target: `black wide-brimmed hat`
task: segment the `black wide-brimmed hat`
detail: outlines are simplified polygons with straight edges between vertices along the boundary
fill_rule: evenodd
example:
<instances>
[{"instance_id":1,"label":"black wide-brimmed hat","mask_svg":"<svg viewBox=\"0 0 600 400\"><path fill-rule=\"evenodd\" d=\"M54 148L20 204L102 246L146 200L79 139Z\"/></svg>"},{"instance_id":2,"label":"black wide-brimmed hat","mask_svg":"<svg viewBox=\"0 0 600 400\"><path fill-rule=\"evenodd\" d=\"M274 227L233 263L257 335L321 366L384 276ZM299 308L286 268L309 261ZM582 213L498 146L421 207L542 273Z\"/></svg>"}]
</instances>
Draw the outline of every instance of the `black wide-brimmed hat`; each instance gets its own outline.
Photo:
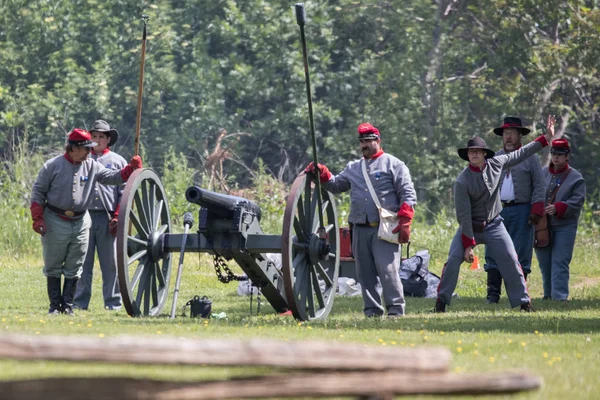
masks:
<instances>
[{"instance_id":1,"label":"black wide-brimmed hat","mask_svg":"<svg viewBox=\"0 0 600 400\"><path fill-rule=\"evenodd\" d=\"M494 157L495 152L487 147L486 142L481 138L476 136L470 139L467 144L467 147L458 149L458 155L464 160L469 161L468 154L468 149L474 148L477 149L481 149L486 152L485 159Z\"/></svg>"},{"instance_id":2,"label":"black wide-brimmed hat","mask_svg":"<svg viewBox=\"0 0 600 400\"><path fill-rule=\"evenodd\" d=\"M104 133L110 136L110 140L107 147L109 147L115 144L117 140L119 135L117 129L111 129L109 125L106 121L100 119L95 121L93 126L88 130L93 133L94 131Z\"/></svg>"},{"instance_id":3,"label":"black wide-brimmed hat","mask_svg":"<svg viewBox=\"0 0 600 400\"><path fill-rule=\"evenodd\" d=\"M501 136L503 135L503 130L507 128L517 129L522 135L526 135L532 131L524 126L520 118L514 117L505 117L503 123L503 125L493 130L496 135Z\"/></svg>"}]
</instances>

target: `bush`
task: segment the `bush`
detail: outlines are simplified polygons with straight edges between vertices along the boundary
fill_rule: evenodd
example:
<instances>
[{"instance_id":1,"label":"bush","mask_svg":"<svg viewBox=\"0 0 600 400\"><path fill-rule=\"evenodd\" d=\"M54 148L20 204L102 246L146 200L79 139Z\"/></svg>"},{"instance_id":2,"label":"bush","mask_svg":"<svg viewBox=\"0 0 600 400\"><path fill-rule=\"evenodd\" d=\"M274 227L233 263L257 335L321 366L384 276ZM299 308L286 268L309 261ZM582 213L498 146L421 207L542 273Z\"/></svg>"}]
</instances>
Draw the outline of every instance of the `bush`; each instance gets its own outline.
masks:
<instances>
[{"instance_id":1,"label":"bush","mask_svg":"<svg viewBox=\"0 0 600 400\"><path fill-rule=\"evenodd\" d=\"M31 229L30 202L32 186L43 163L43 155L30 152L27 136L25 136L21 142L14 145L4 160L1 161L0 174L0 221L0 231L4 235L0 243L0 254L16 257L21 254L27 254L39 245L39 236Z\"/></svg>"}]
</instances>

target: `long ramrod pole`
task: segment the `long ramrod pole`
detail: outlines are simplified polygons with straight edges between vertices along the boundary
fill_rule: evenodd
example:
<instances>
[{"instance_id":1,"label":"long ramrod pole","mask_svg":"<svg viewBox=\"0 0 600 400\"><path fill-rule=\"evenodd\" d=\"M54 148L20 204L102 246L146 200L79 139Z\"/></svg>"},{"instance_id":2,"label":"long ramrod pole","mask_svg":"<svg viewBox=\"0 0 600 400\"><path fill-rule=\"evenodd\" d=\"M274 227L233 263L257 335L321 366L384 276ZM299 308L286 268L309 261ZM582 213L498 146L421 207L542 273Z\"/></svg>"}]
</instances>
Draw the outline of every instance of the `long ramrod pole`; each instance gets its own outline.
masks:
<instances>
[{"instance_id":1,"label":"long ramrod pole","mask_svg":"<svg viewBox=\"0 0 600 400\"><path fill-rule=\"evenodd\" d=\"M322 238L325 234L323 215L321 194L320 171L318 165L317 145L314 127L314 122L312 102L309 71L308 66L307 51L304 27L306 20L304 5L303 3L297 3L295 6L295 10L297 23L300 27L303 56L305 78L308 103L310 128L312 143L313 157L316 175L315 181L317 193L318 193L317 200L319 219L320 226L319 230L319 234Z\"/></svg>"},{"instance_id":2,"label":"long ramrod pole","mask_svg":"<svg viewBox=\"0 0 600 400\"><path fill-rule=\"evenodd\" d=\"M140 136L141 122L142 102L143 90L144 76L144 72L146 49L147 27L147 23L150 17L146 15L142 15L143 27L142 48L141 52L140 71L138 89L137 111L136 116L136 131L134 151L134 155L139 155L139 146Z\"/></svg>"}]
</instances>

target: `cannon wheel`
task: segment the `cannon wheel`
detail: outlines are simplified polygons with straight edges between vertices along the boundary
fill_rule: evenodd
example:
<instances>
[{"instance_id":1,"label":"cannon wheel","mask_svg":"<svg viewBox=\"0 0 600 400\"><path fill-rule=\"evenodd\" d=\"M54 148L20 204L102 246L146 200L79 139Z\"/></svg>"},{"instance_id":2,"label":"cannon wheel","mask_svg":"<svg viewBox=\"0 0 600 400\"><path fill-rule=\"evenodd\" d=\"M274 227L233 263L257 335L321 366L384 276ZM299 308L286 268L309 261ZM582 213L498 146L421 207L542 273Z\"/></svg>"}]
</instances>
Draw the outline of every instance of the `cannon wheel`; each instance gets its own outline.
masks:
<instances>
[{"instance_id":1,"label":"cannon wheel","mask_svg":"<svg viewBox=\"0 0 600 400\"><path fill-rule=\"evenodd\" d=\"M168 295L168 289L171 272L171 253L162 254L164 234L171 232L170 215L165 191L157 175L151 169L138 169L132 173L123 192L117 230L117 263L120 288L124 307L130 316L148 315L153 316L158 315L165 305Z\"/></svg>"},{"instance_id":2,"label":"cannon wheel","mask_svg":"<svg viewBox=\"0 0 600 400\"><path fill-rule=\"evenodd\" d=\"M321 194L317 193L316 189L304 172L296 178L288 196L283 223L282 248L282 270L287 300L290 308L295 318L302 321L325 319L331 310L336 292L340 258L339 243L339 232L335 202L331 193L323 189ZM329 248L324 253L328 257L316 256L323 243L318 237L319 223L317 201L319 194L322 198L324 227Z\"/></svg>"}]
</instances>

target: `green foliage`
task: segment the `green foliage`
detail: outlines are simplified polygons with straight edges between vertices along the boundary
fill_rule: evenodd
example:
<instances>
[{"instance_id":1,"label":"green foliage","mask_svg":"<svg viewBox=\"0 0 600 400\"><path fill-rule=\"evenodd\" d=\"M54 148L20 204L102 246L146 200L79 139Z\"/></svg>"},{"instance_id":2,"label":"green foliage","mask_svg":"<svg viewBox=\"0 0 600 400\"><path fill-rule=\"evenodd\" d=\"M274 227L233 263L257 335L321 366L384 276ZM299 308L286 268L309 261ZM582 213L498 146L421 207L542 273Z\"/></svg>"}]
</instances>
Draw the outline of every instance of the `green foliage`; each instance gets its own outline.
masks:
<instances>
[{"instance_id":1,"label":"green foliage","mask_svg":"<svg viewBox=\"0 0 600 400\"><path fill-rule=\"evenodd\" d=\"M244 189L236 190L235 194L253 201L260 206L262 214L260 225L264 233L271 234L281 234L283 226L283 218L289 187L273 177L272 175L266 172L266 166L260 158L257 164L257 168L252 179L252 186Z\"/></svg>"},{"instance_id":2,"label":"green foliage","mask_svg":"<svg viewBox=\"0 0 600 400\"><path fill-rule=\"evenodd\" d=\"M4 232L0 242L0 254L16 257L25 254L39 242L39 236L31 228L31 218L29 209L31 189L39 170L43 163L42 155L30 152L28 139L26 136L23 141L13 146L10 159L1 160L0 165L0 212L0 232Z\"/></svg>"},{"instance_id":3,"label":"green foliage","mask_svg":"<svg viewBox=\"0 0 600 400\"><path fill-rule=\"evenodd\" d=\"M0 154L10 160L13 146L27 136L39 149L55 149L72 126L89 127L94 119L104 117L122 134L114 150L128 157L133 151L142 30L139 14L149 15L141 131L142 156L147 164L158 166L159 174L169 162L167 148L172 147L174 154L183 155L199 173L220 128L239 137L225 144L234 162L224 163L230 186L246 187L261 159L268 173L289 184L312 157L300 35L290 1L264 0L205 2L185 0L148 4L128 0L86 1L7 0L0 7ZM600 142L594 136L600 127L597 106L600 93L598 75L600 10L596 2L577 0L565 2L486 0L477 3L442 0L434 3L412 0L395 2L339 0L306 3L307 23L305 27L317 143L321 161L337 172L351 159L356 158L356 125L367 120L381 128L383 148L408 163L416 186L420 210L426 210L429 221L451 202L451 184L464 165L454 151L473 135L483 136L494 149L500 147L499 138L490 132L507 115L518 115L537 128L549 112L562 116L559 132L570 140L574 149L572 163L587 178L589 204L598 203Z\"/></svg>"},{"instance_id":4,"label":"green foliage","mask_svg":"<svg viewBox=\"0 0 600 400\"><path fill-rule=\"evenodd\" d=\"M174 231L182 230L184 213L190 211L196 218L199 207L187 201L185 195L186 191L189 187L194 185L194 178L196 174L196 170L188 166L187 158L182 153L176 154L174 149L171 145L165 153L165 157L161 179L166 195Z\"/></svg>"}]
</instances>

